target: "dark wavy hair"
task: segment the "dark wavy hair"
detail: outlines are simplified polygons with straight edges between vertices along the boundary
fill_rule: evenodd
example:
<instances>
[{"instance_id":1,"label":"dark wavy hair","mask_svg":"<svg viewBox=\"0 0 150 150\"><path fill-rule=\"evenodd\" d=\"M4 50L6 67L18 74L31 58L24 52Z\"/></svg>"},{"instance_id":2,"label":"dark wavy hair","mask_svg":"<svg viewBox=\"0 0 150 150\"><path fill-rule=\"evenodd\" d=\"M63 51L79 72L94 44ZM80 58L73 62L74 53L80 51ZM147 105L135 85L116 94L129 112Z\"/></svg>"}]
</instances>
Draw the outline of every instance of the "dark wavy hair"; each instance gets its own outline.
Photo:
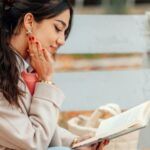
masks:
<instances>
[{"instance_id":1,"label":"dark wavy hair","mask_svg":"<svg viewBox=\"0 0 150 150\"><path fill-rule=\"evenodd\" d=\"M25 93L18 85L19 81L23 82L20 77L19 66L17 59L18 57L23 66L23 61L21 57L16 53L10 44L10 41L11 37L19 26L23 23L23 21L25 14L29 12L33 14L35 21L38 22L42 21L43 19L47 19L52 18L58 15L65 10L68 9L70 10L70 18L69 25L65 32L65 39L67 39L70 32L71 28L73 13L72 7L69 1L70 0L0 0L0 92L2 92L7 101L11 104L19 105L18 100L18 99L23 97Z\"/></svg>"}]
</instances>

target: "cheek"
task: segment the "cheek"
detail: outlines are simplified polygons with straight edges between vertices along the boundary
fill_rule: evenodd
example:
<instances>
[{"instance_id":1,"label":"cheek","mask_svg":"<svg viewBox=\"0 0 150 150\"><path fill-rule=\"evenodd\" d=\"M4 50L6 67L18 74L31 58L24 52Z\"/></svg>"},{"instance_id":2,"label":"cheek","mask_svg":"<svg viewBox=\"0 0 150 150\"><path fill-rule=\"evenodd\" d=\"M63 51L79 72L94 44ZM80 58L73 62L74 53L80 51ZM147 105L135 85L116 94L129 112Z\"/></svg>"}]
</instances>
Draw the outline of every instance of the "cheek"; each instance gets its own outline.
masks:
<instances>
[{"instance_id":1,"label":"cheek","mask_svg":"<svg viewBox=\"0 0 150 150\"><path fill-rule=\"evenodd\" d=\"M46 44L47 36L45 32L44 31L40 32L42 31L36 31L38 32L34 32L36 33L34 34L37 40L41 42L42 45L45 45Z\"/></svg>"},{"instance_id":2,"label":"cheek","mask_svg":"<svg viewBox=\"0 0 150 150\"><path fill-rule=\"evenodd\" d=\"M49 29L44 29L42 30L37 30L34 35L36 36L36 37L41 43L43 47L47 47L51 44L54 43L54 42L56 38L56 34L53 30Z\"/></svg>"}]
</instances>

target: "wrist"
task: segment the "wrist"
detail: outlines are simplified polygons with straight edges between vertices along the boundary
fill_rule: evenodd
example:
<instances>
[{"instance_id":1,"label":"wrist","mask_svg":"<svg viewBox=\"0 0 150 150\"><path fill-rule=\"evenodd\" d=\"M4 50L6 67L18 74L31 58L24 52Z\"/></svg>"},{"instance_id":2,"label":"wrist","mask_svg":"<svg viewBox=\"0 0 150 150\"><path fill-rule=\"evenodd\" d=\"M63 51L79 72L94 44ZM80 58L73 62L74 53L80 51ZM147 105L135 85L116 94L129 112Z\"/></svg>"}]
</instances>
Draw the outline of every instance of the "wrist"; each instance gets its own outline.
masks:
<instances>
[{"instance_id":1,"label":"wrist","mask_svg":"<svg viewBox=\"0 0 150 150\"><path fill-rule=\"evenodd\" d=\"M45 77L40 77L38 78L39 82L44 81L51 81L52 83L52 76L49 76Z\"/></svg>"},{"instance_id":2,"label":"wrist","mask_svg":"<svg viewBox=\"0 0 150 150\"><path fill-rule=\"evenodd\" d=\"M54 83L50 80L41 80L40 82L52 85L54 85Z\"/></svg>"}]
</instances>

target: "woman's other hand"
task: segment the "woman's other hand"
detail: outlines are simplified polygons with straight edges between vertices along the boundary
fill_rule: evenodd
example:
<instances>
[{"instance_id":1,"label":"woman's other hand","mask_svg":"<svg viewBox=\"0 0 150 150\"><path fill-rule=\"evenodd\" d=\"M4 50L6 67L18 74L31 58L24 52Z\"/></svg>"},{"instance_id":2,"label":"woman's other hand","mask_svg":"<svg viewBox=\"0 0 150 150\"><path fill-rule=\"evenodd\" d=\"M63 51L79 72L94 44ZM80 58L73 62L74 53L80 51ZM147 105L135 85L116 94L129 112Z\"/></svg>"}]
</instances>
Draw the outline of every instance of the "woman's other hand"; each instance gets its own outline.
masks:
<instances>
[{"instance_id":1,"label":"woman's other hand","mask_svg":"<svg viewBox=\"0 0 150 150\"><path fill-rule=\"evenodd\" d=\"M109 145L109 140L104 140L104 141L94 144L90 146L87 146L75 149L76 150L104 150L104 148L108 143Z\"/></svg>"},{"instance_id":2,"label":"woman's other hand","mask_svg":"<svg viewBox=\"0 0 150 150\"><path fill-rule=\"evenodd\" d=\"M31 65L38 75L38 79L41 80L52 80L52 75L54 71L53 66L54 61L50 53L47 49L42 48L41 43L36 39L34 35L30 34L28 37L28 43L29 47L28 51L30 58Z\"/></svg>"},{"instance_id":3,"label":"woman's other hand","mask_svg":"<svg viewBox=\"0 0 150 150\"><path fill-rule=\"evenodd\" d=\"M109 144L109 140L107 139L104 140L98 143L93 144L89 146L86 146L75 149L76 150L103 150L105 146ZM80 137L78 138L78 142L76 143L78 143L85 140L90 138L94 136L91 135L86 135L82 137Z\"/></svg>"}]
</instances>

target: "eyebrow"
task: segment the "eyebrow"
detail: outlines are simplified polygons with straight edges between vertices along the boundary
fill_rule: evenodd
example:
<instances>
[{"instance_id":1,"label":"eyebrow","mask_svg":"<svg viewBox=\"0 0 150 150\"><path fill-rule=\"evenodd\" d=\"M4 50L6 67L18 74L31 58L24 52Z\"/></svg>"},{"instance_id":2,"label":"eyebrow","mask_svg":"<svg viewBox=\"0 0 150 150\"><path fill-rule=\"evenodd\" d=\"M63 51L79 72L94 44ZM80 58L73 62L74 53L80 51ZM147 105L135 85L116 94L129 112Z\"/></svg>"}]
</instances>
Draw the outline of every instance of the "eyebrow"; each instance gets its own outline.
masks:
<instances>
[{"instance_id":1,"label":"eyebrow","mask_svg":"<svg viewBox=\"0 0 150 150\"><path fill-rule=\"evenodd\" d=\"M63 24L64 28L65 27L67 26L65 22L61 20L55 20Z\"/></svg>"}]
</instances>

